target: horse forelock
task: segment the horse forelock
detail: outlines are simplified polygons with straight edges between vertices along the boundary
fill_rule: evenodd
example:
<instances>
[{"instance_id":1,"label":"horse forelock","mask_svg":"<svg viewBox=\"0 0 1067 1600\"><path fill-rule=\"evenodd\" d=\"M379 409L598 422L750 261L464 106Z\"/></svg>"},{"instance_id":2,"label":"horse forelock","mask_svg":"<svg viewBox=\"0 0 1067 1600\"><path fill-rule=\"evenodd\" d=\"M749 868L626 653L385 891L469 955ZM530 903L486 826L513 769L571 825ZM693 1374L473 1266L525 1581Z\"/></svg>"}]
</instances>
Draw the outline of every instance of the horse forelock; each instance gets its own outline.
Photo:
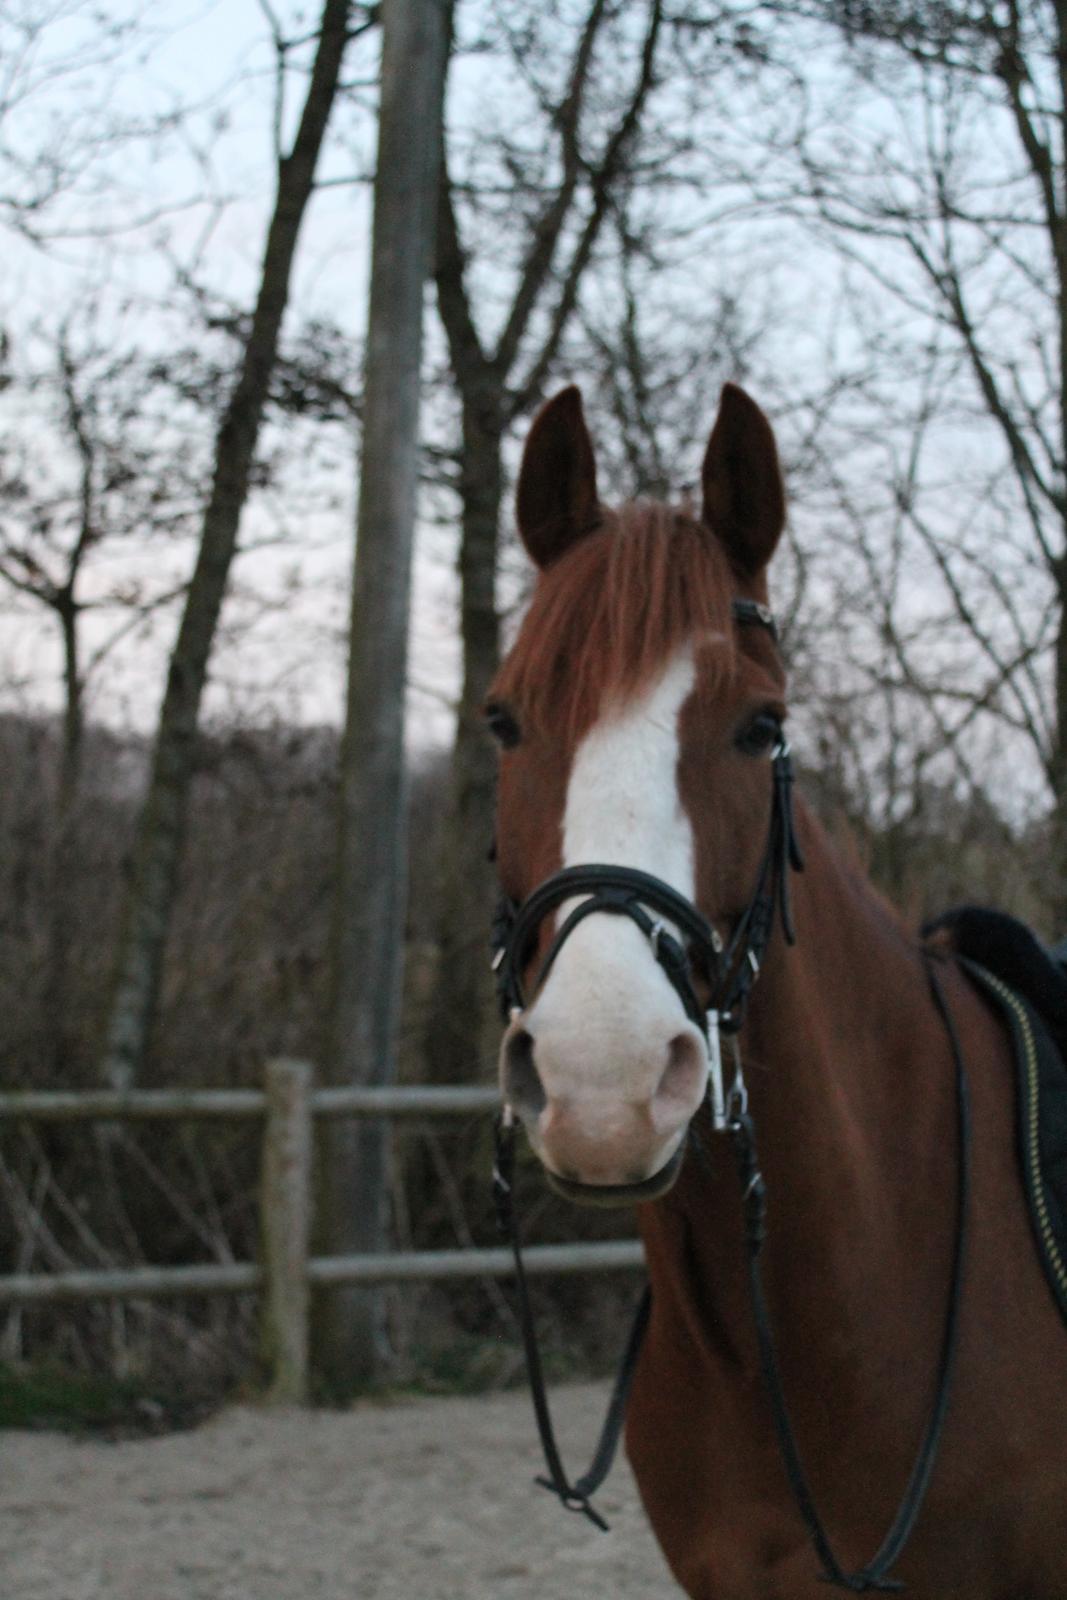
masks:
<instances>
[{"instance_id":1,"label":"horse forelock","mask_svg":"<svg viewBox=\"0 0 1067 1600\"><path fill-rule=\"evenodd\" d=\"M733 584L728 559L715 537L684 511L656 503L635 502L606 513L603 524L541 574L517 638L493 684L492 697L514 706L525 728L542 733L555 731L575 743L611 703L624 703L647 687L686 641L717 640L711 670L727 679L735 666L730 611Z\"/></svg>"}]
</instances>

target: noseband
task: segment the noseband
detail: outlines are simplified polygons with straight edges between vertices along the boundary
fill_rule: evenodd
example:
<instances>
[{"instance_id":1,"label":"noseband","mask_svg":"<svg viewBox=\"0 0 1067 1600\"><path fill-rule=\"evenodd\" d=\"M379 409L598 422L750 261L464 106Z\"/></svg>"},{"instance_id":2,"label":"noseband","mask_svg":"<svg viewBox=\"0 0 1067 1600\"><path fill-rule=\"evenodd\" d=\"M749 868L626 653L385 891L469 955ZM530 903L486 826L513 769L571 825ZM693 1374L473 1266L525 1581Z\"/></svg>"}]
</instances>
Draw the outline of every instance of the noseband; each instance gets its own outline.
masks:
<instances>
[{"instance_id":1,"label":"noseband","mask_svg":"<svg viewBox=\"0 0 1067 1600\"><path fill-rule=\"evenodd\" d=\"M583 896L556 931L530 988L534 994L542 987L567 939L585 918L596 913L627 916L648 940L653 955L678 996L687 1017L702 1031L709 1060L709 1097L715 1129L726 1129L729 1114L723 1077L720 1033L735 1036L742 1024L749 993L760 970L778 909L787 943L795 943L789 892L789 869L802 870L803 860L796 836L792 800L793 775L789 744L781 733L772 751L772 805L767 841L752 894L726 943L706 917L683 895L658 877L629 867L594 862L565 868L545 880L519 905L504 896L494 919L491 941L499 1002L505 1023L528 1006L523 977L544 918L566 901ZM740 624L763 626L777 642L777 627L770 609L752 600L734 600L733 615ZM744 1102L744 1087L735 1051L735 1078L729 1099ZM702 981L711 1003L702 1004L697 991Z\"/></svg>"}]
</instances>

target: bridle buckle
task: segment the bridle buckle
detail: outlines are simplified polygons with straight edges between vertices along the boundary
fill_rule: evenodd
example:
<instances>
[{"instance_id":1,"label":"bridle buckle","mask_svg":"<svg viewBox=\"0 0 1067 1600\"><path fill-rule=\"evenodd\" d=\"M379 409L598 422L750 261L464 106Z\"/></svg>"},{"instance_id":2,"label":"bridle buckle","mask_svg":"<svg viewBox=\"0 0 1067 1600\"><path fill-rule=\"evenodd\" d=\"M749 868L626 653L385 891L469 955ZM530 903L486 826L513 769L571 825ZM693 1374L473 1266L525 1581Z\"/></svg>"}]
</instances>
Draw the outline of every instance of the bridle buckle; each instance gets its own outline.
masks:
<instances>
[{"instance_id":1,"label":"bridle buckle","mask_svg":"<svg viewBox=\"0 0 1067 1600\"><path fill-rule=\"evenodd\" d=\"M741 1052L738 1037L734 1034L730 1038L734 1068L733 1081L726 1099L726 1126L734 1132L741 1124L748 1111L748 1091L744 1076Z\"/></svg>"},{"instance_id":2,"label":"bridle buckle","mask_svg":"<svg viewBox=\"0 0 1067 1600\"><path fill-rule=\"evenodd\" d=\"M727 1128L727 1109L724 1085L719 1016L718 1010L712 1009L706 1013L706 1037L708 1060L708 1091L714 1130L719 1133Z\"/></svg>"}]
</instances>

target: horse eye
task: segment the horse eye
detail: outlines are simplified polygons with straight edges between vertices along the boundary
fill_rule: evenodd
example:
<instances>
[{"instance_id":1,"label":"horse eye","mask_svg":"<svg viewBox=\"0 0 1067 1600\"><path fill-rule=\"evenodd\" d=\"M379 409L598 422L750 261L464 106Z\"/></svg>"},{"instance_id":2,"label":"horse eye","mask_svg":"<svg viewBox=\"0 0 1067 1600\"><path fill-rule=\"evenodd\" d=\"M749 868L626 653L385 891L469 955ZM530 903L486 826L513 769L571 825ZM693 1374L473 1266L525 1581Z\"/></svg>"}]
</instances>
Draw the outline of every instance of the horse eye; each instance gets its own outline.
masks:
<instances>
[{"instance_id":1,"label":"horse eye","mask_svg":"<svg viewBox=\"0 0 1067 1600\"><path fill-rule=\"evenodd\" d=\"M746 755L758 756L768 752L780 738L782 733L781 722L777 716L769 712L761 712L752 718L737 735L735 742L738 749Z\"/></svg>"},{"instance_id":2,"label":"horse eye","mask_svg":"<svg viewBox=\"0 0 1067 1600\"><path fill-rule=\"evenodd\" d=\"M504 705L491 701L486 707L484 714L487 727L495 739L505 748L512 748L520 742L521 734L519 726L512 712Z\"/></svg>"}]
</instances>

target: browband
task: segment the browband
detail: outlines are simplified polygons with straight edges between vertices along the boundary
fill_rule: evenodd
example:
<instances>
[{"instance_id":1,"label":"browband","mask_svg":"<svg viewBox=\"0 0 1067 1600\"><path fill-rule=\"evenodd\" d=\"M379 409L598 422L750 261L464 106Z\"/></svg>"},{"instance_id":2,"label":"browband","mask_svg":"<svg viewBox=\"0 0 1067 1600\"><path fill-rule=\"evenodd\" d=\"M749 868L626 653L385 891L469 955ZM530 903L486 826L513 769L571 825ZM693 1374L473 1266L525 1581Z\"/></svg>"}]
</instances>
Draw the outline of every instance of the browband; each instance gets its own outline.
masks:
<instances>
[{"instance_id":1,"label":"browband","mask_svg":"<svg viewBox=\"0 0 1067 1600\"><path fill-rule=\"evenodd\" d=\"M732 613L735 619L743 625L750 624L760 625L767 629L776 644L780 643L779 629L773 613L767 605L751 599L739 598L732 601Z\"/></svg>"}]
</instances>

